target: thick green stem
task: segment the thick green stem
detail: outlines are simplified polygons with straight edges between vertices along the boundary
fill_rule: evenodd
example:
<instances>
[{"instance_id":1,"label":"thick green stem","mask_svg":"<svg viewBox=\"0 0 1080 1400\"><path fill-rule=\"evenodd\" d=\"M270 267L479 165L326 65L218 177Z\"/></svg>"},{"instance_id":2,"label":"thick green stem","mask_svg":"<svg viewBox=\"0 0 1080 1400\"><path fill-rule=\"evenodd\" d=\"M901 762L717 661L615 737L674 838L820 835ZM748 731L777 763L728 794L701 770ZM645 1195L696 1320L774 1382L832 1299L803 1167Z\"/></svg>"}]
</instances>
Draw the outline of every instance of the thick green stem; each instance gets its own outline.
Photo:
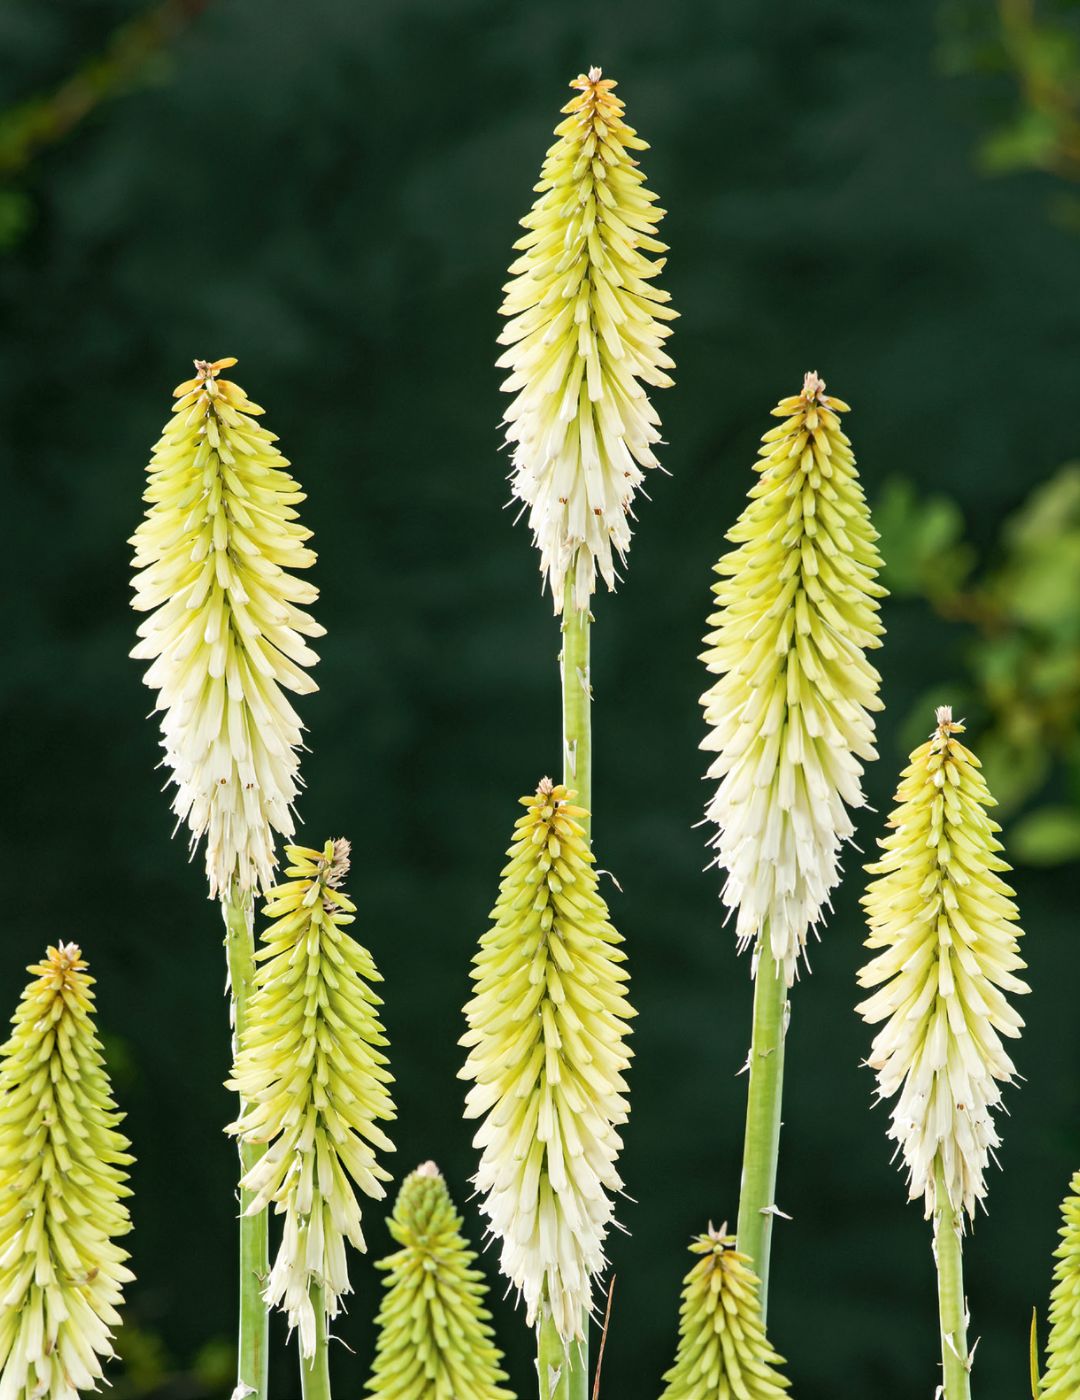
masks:
<instances>
[{"instance_id":1,"label":"thick green stem","mask_svg":"<svg viewBox=\"0 0 1080 1400\"><path fill-rule=\"evenodd\" d=\"M591 615L588 610L568 610L564 613L561 669L564 763L563 780L567 787L576 790L578 803L591 814L584 822L587 839L591 839L592 783L592 754L590 648ZM587 1309L582 1323L583 1341L570 1347L567 1400L589 1400L589 1315ZM551 1400L563 1400L560 1394Z\"/></svg>"},{"instance_id":2,"label":"thick green stem","mask_svg":"<svg viewBox=\"0 0 1080 1400\"><path fill-rule=\"evenodd\" d=\"M236 1396L268 1400L268 1312L261 1295L268 1272L268 1223L266 1210L249 1217L245 1211L252 1198L251 1193L240 1190L239 1313L238 1364ZM238 1038L245 1028L255 977L253 918L253 899L234 890L222 898L231 1003L234 1060ZM265 1145L250 1145L241 1141L239 1149L241 1175L245 1176L266 1151Z\"/></svg>"},{"instance_id":3,"label":"thick green stem","mask_svg":"<svg viewBox=\"0 0 1080 1400\"><path fill-rule=\"evenodd\" d=\"M570 1362L566 1350L550 1315L545 1312L537 1330L537 1367L540 1400L570 1400Z\"/></svg>"},{"instance_id":4,"label":"thick green stem","mask_svg":"<svg viewBox=\"0 0 1080 1400\"><path fill-rule=\"evenodd\" d=\"M962 1260L962 1224L960 1212L951 1205L945 1187L942 1167L939 1159L935 1171L934 1247L938 1279L938 1293L944 1392L945 1400L970 1400L970 1364L967 1339L967 1313L964 1292Z\"/></svg>"},{"instance_id":5,"label":"thick green stem","mask_svg":"<svg viewBox=\"0 0 1080 1400\"><path fill-rule=\"evenodd\" d=\"M783 1073L788 998L783 969L769 953L767 927L760 936L754 995L752 1041L750 1050L748 1096L737 1231L738 1251L748 1255L761 1282L760 1297L763 1318L767 1309L769 1262L772 1227L776 1211L775 1194L782 1107Z\"/></svg>"},{"instance_id":6,"label":"thick green stem","mask_svg":"<svg viewBox=\"0 0 1080 1400\"><path fill-rule=\"evenodd\" d=\"M308 1362L301 1357L302 1400L332 1400L329 1372L327 1322L324 1295L320 1285L312 1284L310 1288L310 1300L315 1313L316 1331L315 1353Z\"/></svg>"}]
</instances>

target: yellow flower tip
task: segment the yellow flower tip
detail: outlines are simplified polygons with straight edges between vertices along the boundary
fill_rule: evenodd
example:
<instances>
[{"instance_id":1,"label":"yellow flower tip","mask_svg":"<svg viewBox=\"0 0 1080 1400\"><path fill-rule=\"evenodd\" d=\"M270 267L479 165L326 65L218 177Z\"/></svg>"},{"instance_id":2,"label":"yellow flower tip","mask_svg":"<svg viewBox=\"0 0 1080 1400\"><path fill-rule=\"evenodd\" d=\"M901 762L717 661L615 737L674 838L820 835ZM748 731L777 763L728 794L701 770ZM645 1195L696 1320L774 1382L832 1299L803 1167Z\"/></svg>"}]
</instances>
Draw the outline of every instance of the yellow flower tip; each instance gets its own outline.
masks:
<instances>
[{"instance_id":1,"label":"yellow flower tip","mask_svg":"<svg viewBox=\"0 0 1080 1400\"><path fill-rule=\"evenodd\" d=\"M394 1150L380 1124L395 1117L384 1029L376 1014L380 1001L371 986L381 979L370 953L348 935L355 907L339 886L348 868L349 843L340 837L319 849L287 846L289 882L268 892L266 912L275 921L265 930L257 957L256 982L228 1086L241 1094L242 1116L226 1130L251 1144L270 1144L240 1184L253 1195L246 1212L253 1215L273 1204L284 1217L283 1237L263 1294L268 1304L280 1307L299 1334L303 1357L315 1353L316 1319L310 1296L313 1284L321 1288L327 1319L335 1317L350 1286L345 1243L366 1251L358 1193L381 1200L390 1177L376 1154Z\"/></svg>"},{"instance_id":2,"label":"yellow flower tip","mask_svg":"<svg viewBox=\"0 0 1080 1400\"><path fill-rule=\"evenodd\" d=\"M592 1278L605 1267L604 1242L614 1214L612 1197L623 1188L616 1164L621 1145L618 1129L628 1115L626 1075L632 1053L626 1044L634 1011L627 997L622 939L611 924L580 818L586 815L564 785L543 781L533 795L523 798L490 927L483 935L472 967L473 995L465 1007L467 1059L459 1077L470 1082L464 1116L481 1121L473 1143L482 1152L475 1182L490 1233L501 1242L500 1268L523 1299L530 1326L545 1312L566 1344L581 1336L582 1316L591 1305Z\"/></svg>"},{"instance_id":3,"label":"yellow flower tip","mask_svg":"<svg viewBox=\"0 0 1080 1400\"><path fill-rule=\"evenodd\" d=\"M885 1023L876 1034L867 1063L877 1074L877 1098L895 1098L888 1135L898 1144L908 1171L910 1197L923 1197L928 1216L934 1209L939 1165L950 1206L971 1216L986 1193L985 1171L1000 1141L995 1124L1004 1085L1013 1082L1017 1073L1003 1042L1018 1037L1024 1023L1007 998L1030 991L1020 976L1018 910L1000 873L1008 870L989 810L995 805L975 755L955 736L964 728L941 706L931 737L913 752L901 778L878 860L865 868L874 876L862 899L870 932L865 945L876 953L858 973L859 984L872 994L856 1008L868 1024Z\"/></svg>"},{"instance_id":4,"label":"yellow flower tip","mask_svg":"<svg viewBox=\"0 0 1080 1400\"><path fill-rule=\"evenodd\" d=\"M126 1204L130 1144L118 1130L122 1117L114 1102L93 1017L92 981L77 944L50 946L42 960L28 968L34 979L26 987L12 1021L12 1033L0 1049L0 1395L15 1400L76 1400L77 1393L96 1389L119 1317L123 1287L133 1277L117 1239L132 1228Z\"/></svg>"},{"instance_id":5,"label":"yellow flower tip","mask_svg":"<svg viewBox=\"0 0 1080 1400\"><path fill-rule=\"evenodd\" d=\"M556 612L587 609L599 575L612 590L630 544L634 500L648 470L659 465L654 449L661 440L659 417L648 396L650 389L669 387L674 364L664 347L675 315L655 280L664 267L666 246L655 237L663 212L646 186L636 156L646 145L623 119L624 103L612 92L616 84L595 67L570 82L576 94L567 104L542 168L535 203L525 218L500 313L509 318L498 339L505 348L497 363L509 373L501 388L514 396L504 415L507 446L512 450L512 494L524 504Z\"/></svg>"},{"instance_id":6,"label":"yellow flower tip","mask_svg":"<svg viewBox=\"0 0 1080 1400\"><path fill-rule=\"evenodd\" d=\"M813 370L805 376L801 392L781 400L772 414L785 420L764 433L748 503L727 538L733 546L716 564L715 602L701 659L717 680L701 697L708 732L701 746L714 756L706 775L719 783L706 809L718 866L726 873L721 898L737 914L736 934L742 949L762 939L792 985L811 930L816 928L839 880L841 848L855 834L850 809L866 805L861 780L865 763L875 758L873 714L881 708L879 676L866 654L881 645L879 552L850 441L837 415L848 406L825 392L825 381Z\"/></svg>"},{"instance_id":7,"label":"yellow flower tip","mask_svg":"<svg viewBox=\"0 0 1080 1400\"><path fill-rule=\"evenodd\" d=\"M304 498L271 434L257 421L262 412L237 384L220 376L237 361L229 356L215 361L195 360L196 376L176 387L172 415L155 447L147 470L146 513L130 542L134 547L133 608L145 616L131 656L149 663L143 681L156 692L165 762L176 788L172 805L179 822L188 826L192 848L205 838L210 895L265 890L273 883L276 834L290 840L294 831L293 807L298 795L302 724L287 696L317 689L308 672L319 658L307 643L324 632L304 608L318 597L317 589L296 575L316 561L294 506Z\"/></svg>"}]
</instances>

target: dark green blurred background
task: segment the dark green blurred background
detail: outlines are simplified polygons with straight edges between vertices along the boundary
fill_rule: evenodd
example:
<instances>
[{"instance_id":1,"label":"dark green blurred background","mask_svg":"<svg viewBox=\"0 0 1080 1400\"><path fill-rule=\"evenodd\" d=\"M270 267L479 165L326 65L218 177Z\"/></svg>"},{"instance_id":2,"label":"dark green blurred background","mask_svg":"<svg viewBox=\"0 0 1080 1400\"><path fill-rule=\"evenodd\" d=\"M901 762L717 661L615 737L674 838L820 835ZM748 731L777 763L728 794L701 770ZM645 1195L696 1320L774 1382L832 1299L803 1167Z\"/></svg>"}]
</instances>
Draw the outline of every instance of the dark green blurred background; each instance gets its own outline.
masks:
<instances>
[{"instance_id":1,"label":"dark green blurred background","mask_svg":"<svg viewBox=\"0 0 1080 1400\"><path fill-rule=\"evenodd\" d=\"M499 285L569 78L593 62L620 80L630 119L652 144L644 168L666 207L679 383L659 400L669 444L641 511L625 585L595 607L595 832L600 862L622 881L612 911L628 940L638 1023L624 1169L630 1195L610 1251L618 1278L602 1393L651 1397L674 1352L677 1298L690 1233L736 1212L751 987L704 864L699 650L712 564L742 503L769 408L813 367L854 407L848 424L894 567L882 664L887 707L858 841L872 848L906 751L931 725L931 702L956 702L1006 790L1033 991L989 1206L966 1247L979 1400L1026 1396L1029 1311L1046 1303L1059 1200L1080 1157L1076 898L1080 513L1075 473L1054 474L1079 449L1080 240L1051 116L1028 110L993 11L832 2L692 4L390 0L176 5L163 36L112 32L142 10L119 2L9 0L0 10L3 188L0 192L6 655L3 678L6 888L0 1006L14 1006L26 965L50 939L79 939L98 974L101 1021L136 1153L134 1265L116 1399L226 1396L233 1322L234 1151L220 1131L232 1112L219 918L170 823L128 607L129 548L148 454L193 357L230 355L308 490L326 637L308 720L304 836L353 838L357 929L384 971L398 1106L396 1174L434 1155L463 1203L474 1161L455 1074L469 959L492 902L519 795L559 764L558 637L526 531L507 512L495 342ZM889 1159L885 1110L870 1111L869 1032L853 1014L862 936L859 855L849 854L847 883L794 1002L780 1188L770 1326L801 1400L930 1398L938 1375L930 1232ZM369 1362L378 1277L360 1258L333 1362L339 1396L359 1395ZM495 1282L497 1324L519 1394L533 1390L529 1336ZM294 1356L280 1355L272 1391L297 1396ZM367 1209L372 1255L387 1252L381 1209Z\"/></svg>"}]
</instances>

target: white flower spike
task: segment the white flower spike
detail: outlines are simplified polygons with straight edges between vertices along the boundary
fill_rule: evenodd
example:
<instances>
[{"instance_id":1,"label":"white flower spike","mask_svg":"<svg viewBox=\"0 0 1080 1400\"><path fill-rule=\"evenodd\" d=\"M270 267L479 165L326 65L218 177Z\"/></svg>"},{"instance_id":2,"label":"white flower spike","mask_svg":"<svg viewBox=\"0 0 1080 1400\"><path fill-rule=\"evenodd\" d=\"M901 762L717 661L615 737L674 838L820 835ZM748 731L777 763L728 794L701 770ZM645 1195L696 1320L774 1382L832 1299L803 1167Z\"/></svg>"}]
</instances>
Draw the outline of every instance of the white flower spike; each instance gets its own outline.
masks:
<instances>
[{"instance_id":1,"label":"white flower spike","mask_svg":"<svg viewBox=\"0 0 1080 1400\"><path fill-rule=\"evenodd\" d=\"M268 888L273 884L274 833L293 835L302 726L284 691L306 694L317 688L305 669L318 659L302 639L325 631L300 607L316 600L317 590L288 571L310 567L315 558L293 506L305 499L270 433L255 421L264 411L219 372L237 362L231 358L196 362L196 376L177 387L174 412L148 464L147 513L134 535L134 609L150 614L140 626L132 657L152 662L143 679L157 694L166 764L177 787L172 810L190 829L192 847L206 836L206 865L211 897Z\"/></svg>"},{"instance_id":2,"label":"white flower spike","mask_svg":"<svg viewBox=\"0 0 1080 1400\"><path fill-rule=\"evenodd\" d=\"M719 680L700 698L710 730L701 747L716 754L706 776L720 782L705 814L715 826L716 863L726 872L722 901L737 912L736 930L741 948L755 941L783 967L788 986L794 981L810 928L817 923L840 876L840 848L854 831L847 807L863 806L862 762L875 758L873 712L881 709L879 677L864 653L880 645L879 600L886 592L875 580L882 563L850 444L837 416L849 410L811 371L800 394L784 399L772 413L785 421L765 434L749 503L727 538L737 547L719 559L713 591L717 605L701 658Z\"/></svg>"},{"instance_id":3,"label":"white flower spike","mask_svg":"<svg viewBox=\"0 0 1080 1400\"><path fill-rule=\"evenodd\" d=\"M519 241L501 313L510 318L498 340L509 347L497 364L512 371L501 387L515 396L503 417L513 455L512 490L525 505L557 613L562 613L567 592L573 610L588 609L598 569L609 589L616 585L615 557L623 561L630 544L632 504L647 469L658 465L653 448L660 438L659 419L643 386L668 387L673 362L663 349L675 312L666 306L670 295L652 285L665 263L666 246L654 237L663 212L646 186L634 154L648 147L623 120L624 104L612 93L616 84L595 67L569 84L579 93L562 109L565 115L543 165L534 207L521 222L527 232Z\"/></svg>"},{"instance_id":4,"label":"white flower spike","mask_svg":"<svg viewBox=\"0 0 1080 1400\"><path fill-rule=\"evenodd\" d=\"M986 813L994 804L975 756L956 738L965 728L942 706L933 735L913 753L901 779L879 862L866 867L875 877L863 898L869 929L867 947L880 951L859 973L860 985L879 989L856 1008L869 1024L886 1022L875 1038L868 1063L877 1073L877 1094L883 1100L900 1093L892 1111L889 1135L899 1144L909 1175L909 1196L924 1198L928 1218L935 1208L936 1174L939 1166L950 1208L972 1214L985 1195L985 1169L999 1141L992 1115L1001 1102L1001 1084L1012 1082L1016 1071L1001 1039L1018 1037L1023 1023L1005 996L1030 990L1015 973L1026 965L1018 955L1018 911L999 872L1008 870L995 834L1000 828Z\"/></svg>"}]
</instances>

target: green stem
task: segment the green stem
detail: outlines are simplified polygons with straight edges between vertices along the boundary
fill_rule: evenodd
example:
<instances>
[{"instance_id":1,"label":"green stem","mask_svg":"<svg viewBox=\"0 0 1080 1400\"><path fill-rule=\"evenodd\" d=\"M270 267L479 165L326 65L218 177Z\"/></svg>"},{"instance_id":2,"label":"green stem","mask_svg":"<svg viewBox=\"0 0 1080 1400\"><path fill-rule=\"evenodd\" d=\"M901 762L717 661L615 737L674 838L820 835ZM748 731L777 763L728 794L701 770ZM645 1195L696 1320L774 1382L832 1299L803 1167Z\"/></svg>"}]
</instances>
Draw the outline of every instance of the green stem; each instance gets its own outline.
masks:
<instances>
[{"instance_id":1,"label":"green stem","mask_svg":"<svg viewBox=\"0 0 1080 1400\"><path fill-rule=\"evenodd\" d=\"M569 1359L566 1350L550 1315L545 1308L538 1328L537 1341L537 1363L540 1400L570 1400L571 1377Z\"/></svg>"},{"instance_id":2,"label":"green stem","mask_svg":"<svg viewBox=\"0 0 1080 1400\"><path fill-rule=\"evenodd\" d=\"M310 1288L310 1300L315 1313L316 1333L315 1353L309 1363L301 1357L302 1400L332 1400L329 1372L327 1323L325 1303L322 1286L313 1283Z\"/></svg>"},{"instance_id":3,"label":"green stem","mask_svg":"<svg viewBox=\"0 0 1080 1400\"><path fill-rule=\"evenodd\" d=\"M239 1313L238 1366L236 1396L268 1400L268 1313L261 1294L269 1270L267 1211L248 1217L246 1209L252 1199L251 1193L240 1190ZM254 989L255 969L252 897L234 889L221 898L226 930L226 945L231 1001L230 1007L234 1060L238 1038L246 1027L251 995ZM240 1142L239 1151L241 1176L245 1176L266 1151L265 1146Z\"/></svg>"},{"instance_id":4,"label":"green stem","mask_svg":"<svg viewBox=\"0 0 1080 1400\"><path fill-rule=\"evenodd\" d=\"M587 609L579 611L570 609L564 614L561 662L564 781L567 787L576 790L578 803L591 814L584 822L586 839L591 841L592 783L592 752L590 646L591 615ZM589 1400L589 1314L587 1308L582 1323L583 1341L570 1347L568 1385L565 1400ZM551 1400L564 1400L560 1394Z\"/></svg>"},{"instance_id":5,"label":"green stem","mask_svg":"<svg viewBox=\"0 0 1080 1400\"><path fill-rule=\"evenodd\" d=\"M943 1170L939 1158L935 1171L934 1248L937 1268L939 1312L945 1400L971 1400L966 1307L963 1281L961 1215L950 1203L945 1187Z\"/></svg>"},{"instance_id":6,"label":"green stem","mask_svg":"<svg viewBox=\"0 0 1080 1400\"><path fill-rule=\"evenodd\" d=\"M775 1210L775 1196L782 1104L784 1053L788 998L783 969L770 954L767 926L760 935L757 954L747 1109L737 1231L738 1251L748 1255L761 1282L760 1296L763 1319L767 1310L770 1244Z\"/></svg>"}]
</instances>

